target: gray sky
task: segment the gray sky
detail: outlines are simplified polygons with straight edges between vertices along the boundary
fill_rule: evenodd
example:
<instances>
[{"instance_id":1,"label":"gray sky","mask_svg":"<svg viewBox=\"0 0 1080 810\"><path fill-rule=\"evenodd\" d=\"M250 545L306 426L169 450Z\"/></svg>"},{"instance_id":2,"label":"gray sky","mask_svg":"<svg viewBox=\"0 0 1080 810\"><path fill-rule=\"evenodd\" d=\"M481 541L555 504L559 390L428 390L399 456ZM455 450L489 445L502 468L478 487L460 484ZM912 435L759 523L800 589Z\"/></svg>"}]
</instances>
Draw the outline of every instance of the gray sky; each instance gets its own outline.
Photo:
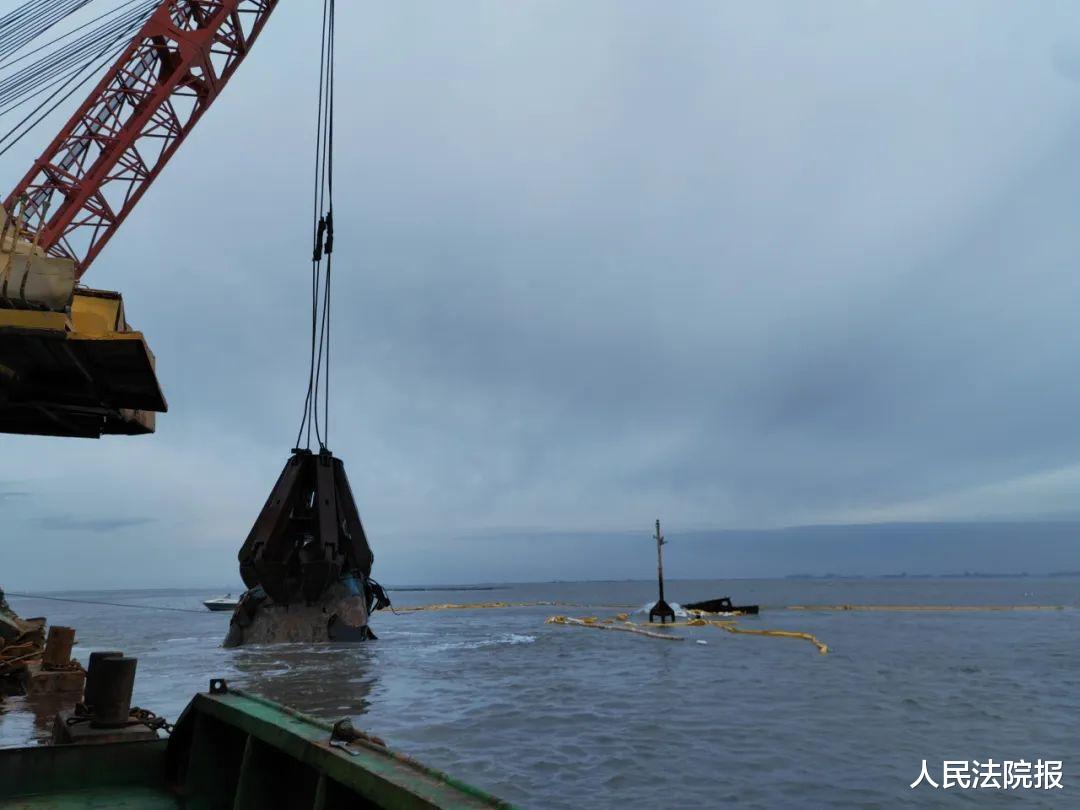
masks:
<instances>
[{"instance_id":1,"label":"gray sky","mask_svg":"<svg viewBox=\"0 0 1080 810\"><path fill-rule=\"evenodd\" d=\"M516 2L339 3L333 450L345 460L376 554L376 576L391 583L461 579L530 579L544 540L493 542L489 538L545 532L648 531L657 515L678 530L889 521L1071 519L1080 515L1080 337L1077 205L1080 174L1080 10L1075 3L951 2ZM87 283L124 292L130 321L147 333L171 409L153 437L87 441L0 436L0 581L9 588L218 583L236 579L235 554L293 443L306 381L309 210L318 17L309 3L283 2L246 63L91 270ZM10 188L53 132L45 127L0 161L0 180ZM606 577L603 559L572 558L560 578ZM674 576L707 575L691 556ZM783 571L807 570L813 543ZM734 575L769 573L749 563Z\"/></svg>"}]
</instances>

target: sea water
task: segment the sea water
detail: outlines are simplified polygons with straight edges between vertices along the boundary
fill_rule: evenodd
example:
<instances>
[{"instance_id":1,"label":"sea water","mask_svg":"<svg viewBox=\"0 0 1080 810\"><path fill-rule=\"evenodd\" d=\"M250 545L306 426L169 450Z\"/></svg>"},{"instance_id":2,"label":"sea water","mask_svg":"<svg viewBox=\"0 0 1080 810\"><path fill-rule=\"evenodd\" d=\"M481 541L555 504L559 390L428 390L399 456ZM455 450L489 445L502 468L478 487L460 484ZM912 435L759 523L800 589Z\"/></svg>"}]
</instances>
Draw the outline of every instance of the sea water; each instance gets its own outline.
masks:
<instances>
[{"instance_id":1,"label":"sea water","mask_svg":"<svg viewBox=\"0 0 1080 810\"><path fill-rule=\"evenodd\" d=\"M720 596L762 605L760 616L739 618L740 627L809 632L830 646L826 656L804 640L729 634L715 627L681 627L664 631L687 637L682 643L544 622L551 614L609 617L653 599L655 584L644 582L513 584L482 591L389 591L397 606L437 603L555 601L565 605L377 614L372 624L380 640L369 644L220 648L230 614L200 612L200 600L220 594L218 590L56 593L52 596L130 604L134 609L8 597L17 613L77 627L80 661L95 649L119 649L139 659L134 702L172 719L213 676L326 719L351 717L357 726L384 738L391 746L526 808L892 807L1000 804L1021 798L1028 807L1080 807L1080 577L1014 578L670 581L667 596L682 603ZM910 789L924 760L939 783L943 761L1062 760L1063 790ZM784 609L790 604L1063 605L1065 610L980 612L804 612ZM0 714L0 746L27 744L48 736L48 715ZM197 612L156 611L148 607L188 608Z\"/></svg>"}]
</instances>

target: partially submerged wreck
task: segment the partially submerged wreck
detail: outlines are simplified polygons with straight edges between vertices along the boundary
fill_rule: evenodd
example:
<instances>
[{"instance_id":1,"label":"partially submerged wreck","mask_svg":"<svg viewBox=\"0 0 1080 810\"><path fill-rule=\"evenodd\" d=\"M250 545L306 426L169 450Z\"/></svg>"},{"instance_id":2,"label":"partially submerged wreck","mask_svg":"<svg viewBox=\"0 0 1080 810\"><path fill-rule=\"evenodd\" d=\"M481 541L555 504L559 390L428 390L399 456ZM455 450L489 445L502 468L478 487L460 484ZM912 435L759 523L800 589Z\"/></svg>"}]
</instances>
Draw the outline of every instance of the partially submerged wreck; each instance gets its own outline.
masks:
<instances>
[{"instance_id":1,"label":"partially submerged wreck","mask_svg":"<svg viewBox=\"0 0 1080 810\"><path fill-rule=\"evenodd\" d=\"M688 603L683 606L686 610L694 610L706 613L723 614L757 615L759 611L759 605L733 605L730 597L723 597L704 601Z\"/></svg>"}]
</instances>

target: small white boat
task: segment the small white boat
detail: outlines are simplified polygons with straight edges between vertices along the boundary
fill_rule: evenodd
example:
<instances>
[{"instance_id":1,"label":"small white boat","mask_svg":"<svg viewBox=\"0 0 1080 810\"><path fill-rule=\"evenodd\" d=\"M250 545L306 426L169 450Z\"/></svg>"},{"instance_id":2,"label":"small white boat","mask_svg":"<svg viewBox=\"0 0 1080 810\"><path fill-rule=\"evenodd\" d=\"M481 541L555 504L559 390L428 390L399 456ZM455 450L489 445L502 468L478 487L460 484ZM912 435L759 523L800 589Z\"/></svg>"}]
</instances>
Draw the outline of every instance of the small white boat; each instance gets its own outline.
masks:
<instances>
[{"instance_id":1,"label":"small white boat","mask_svg":"<svg viewBox=\"0 0 1080 810\"><path fill-rule=\"evenodd\" d=\"M240 599L233 597L230 593L229 595L206 600L203 603L206 608L211 611L232 611L238 604Z\"/></svg>"}]
</instances>

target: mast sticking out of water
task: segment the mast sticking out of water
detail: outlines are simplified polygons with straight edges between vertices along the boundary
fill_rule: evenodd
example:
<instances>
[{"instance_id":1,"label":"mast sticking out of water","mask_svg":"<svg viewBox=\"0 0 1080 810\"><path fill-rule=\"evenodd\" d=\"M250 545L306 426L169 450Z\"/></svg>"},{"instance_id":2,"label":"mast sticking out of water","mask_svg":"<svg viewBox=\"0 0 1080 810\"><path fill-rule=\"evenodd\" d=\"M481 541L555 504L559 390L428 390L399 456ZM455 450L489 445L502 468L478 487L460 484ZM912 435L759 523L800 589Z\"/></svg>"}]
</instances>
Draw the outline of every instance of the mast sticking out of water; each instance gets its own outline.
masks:
<instances>
[{"instance_id":1,"label":"mast sticking out of water","mask_svg":"<svg viewBox=\"0 0 1080 810\"><path fill-rule=\"evenodd\" d=\"M668 617L674 624L675 618L674 611L665 600L664 589L662 554L662 547L666 542L661 532L660 521L656 520L655 525L656 529L654 537L657 549L658 581L659 595L658 600L649 611L649 623L653 621L658 616L662 624Z\"/></svg>"}]
</instances>

